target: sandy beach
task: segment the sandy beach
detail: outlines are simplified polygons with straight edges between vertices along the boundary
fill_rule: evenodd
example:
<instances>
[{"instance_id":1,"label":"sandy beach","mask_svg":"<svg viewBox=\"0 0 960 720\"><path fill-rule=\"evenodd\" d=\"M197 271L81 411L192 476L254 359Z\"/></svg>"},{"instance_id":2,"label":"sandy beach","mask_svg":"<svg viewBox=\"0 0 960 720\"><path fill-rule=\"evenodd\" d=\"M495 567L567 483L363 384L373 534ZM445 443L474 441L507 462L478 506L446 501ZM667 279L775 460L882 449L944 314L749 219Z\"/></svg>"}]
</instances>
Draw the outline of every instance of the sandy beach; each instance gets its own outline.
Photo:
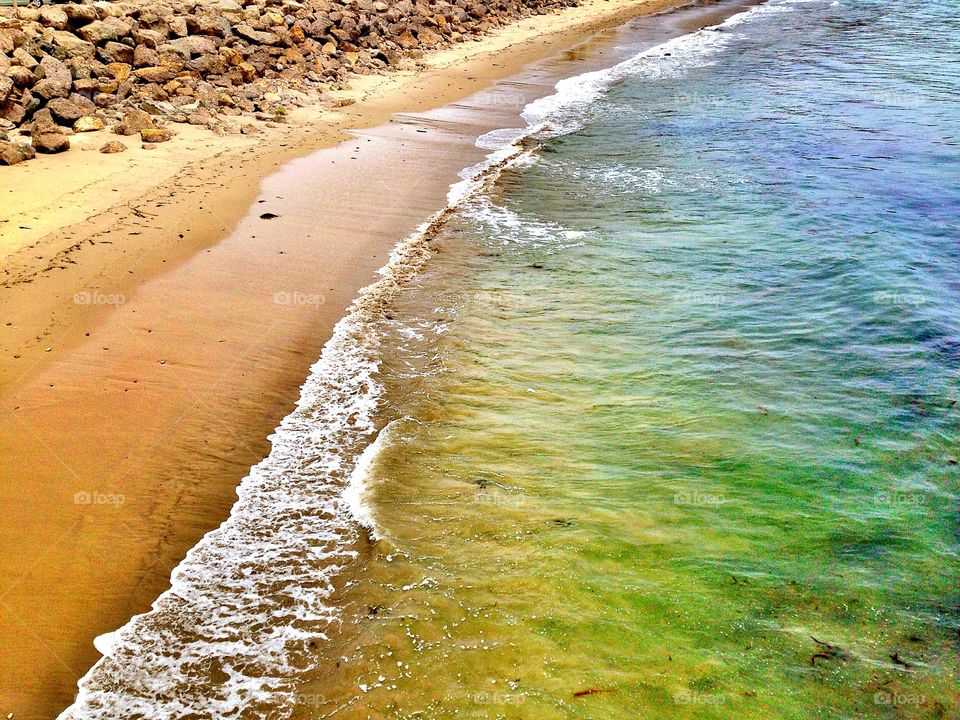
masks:
<instances>
[{"instance_id":1,"label":"sandy beach","mask_svg":"<svg viewBox=\"0 0 960 720\"><path fill-rule=\"evenodd\" d=\"M508 125L528 98L549 92L550 84L531 84L514 94L484 90L540 59L557 55L605 27L676 4L663 0L592 0L562 13L523 20L488 37L427 55L418 69L355 79L336 111L305 108L262 136L217 137L192 127L157 150L103 156L89 152L105 140L92 132L65 156L43 157L0 173L0 316L4 325L0 341L0 492L5 510L0 552L0 712L19 718L50 718L70 702L78 679L98 657L92 640L146 609L167 585L170 571L203 534L219 524L229 512L237 483L269 450L268 435L291 407L306 373L359 288L369 284L392 246L445 204L446 191L461 169L481 159L473 140L486 129ZM486 127L454 104L469 96L485 107Z\"/></svg>"}]
</instances>

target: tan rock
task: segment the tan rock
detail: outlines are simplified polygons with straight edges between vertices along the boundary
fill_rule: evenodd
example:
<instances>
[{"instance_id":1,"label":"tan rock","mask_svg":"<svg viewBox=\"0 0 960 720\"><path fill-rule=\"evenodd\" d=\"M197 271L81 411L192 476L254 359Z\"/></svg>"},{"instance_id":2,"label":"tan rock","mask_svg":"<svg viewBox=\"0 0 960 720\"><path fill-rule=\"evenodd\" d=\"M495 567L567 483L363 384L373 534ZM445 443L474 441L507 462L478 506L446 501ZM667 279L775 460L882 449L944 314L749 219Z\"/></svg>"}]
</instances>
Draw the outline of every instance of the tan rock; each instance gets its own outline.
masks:
<instances>
[{"instance_id":1,"label":"tan rock","mask_svg":"<svg viewBox=\"0 0 960 720\"><path fill-rule=\"evenodd\" d=\"M243 61L238 64L237 67L244 82L251 82L257 75L256 69L250 62Z\"/></svg>"},{"instance_id":2,"label":"tan rock","mask_svg":"<svg viewBox=\"0 0 960 720\"><path fill-rule=\"evenodd\" d=\"M78 119L73 126L73 130L78 133L91 132L102 130L105 128L105 123L103 119L97 116L92 115L88 115Z\"/></svg>"},{"instance_id":3,"label":"tan rock","mask_svg":"<svg viewBox=\"0 0 960 720\"><path fill-rule=\"evenodd\" d=\"M22 21L27 22L37 22L39 19L39 8L35 7L19 7L17 11L17 18Z\"/></svg>"},{"instance_id":4,"label":"tan rock","mask_svg":"<svg viewBox=\"0 0 960 720\"><path fill-rule=\"evenodd\" d=\"M33 146L15 142L0 142L0 164L7 165L13 165L35 157L36 153Z\"/></svg>"},{"instance_id":5,"label":"tan rock","mask_svg":"<svg viewBox=\"0 0 960 720\"><path fill-rule=\"evenodd\" d=\"M110 76L119 83L125 82L130 76L132 72L132 66L126 63L113 62L106 65L106 69Z\"/></svg>"},{"instance_id":6,"label":"tan rock","mask_svg":"<svg viewBox=\"0 0 960 720\"><path fill-rule=\"evenodd\" d=\"M244 56L240 51L233 47L229 47L225 46L220 48L220 53L228 63L233 66L237 66L244 60Z\"/></svg>"},{"instance_id":7,"label":"tan rock","mask_svg":"<svg viewBox=\"0 0 960 720\"><path fill-rule=\"evenodd\" d=\"M31 86L34 82L36 78L31 71L24 67L18 66L13 66L6 71L8 76L14 85L21 88ZM0 95L2 95L2 90L0 90ZM3 80L0 80L1 85Z\"/></svg>"},{"instance_id":8,"label":"tan rock","mask_svg":"<svg viewBox=\"0 0 960 720\"><path fill-rule=\"evenodd\" d=\"M442 37L428 28L424 27L418 31L418 38L421 44L427 47L434 47L442 42Z\"/></svg>"},{"instance_id":9,"label":"tan rock","mask_svg":"<svg viewBox=\"0 0 960 720\"><path fill-rule=\"evenodd\" d=\"M116 134L123 135L133 135L138 133L145 129L154 128L153 119L149 114L142 110L134 108L125 113L123 119L118 125L114 126L113 130Z\"/></svg>"},{"instance_id":10,"label":"tan rock","mask_svg":"<svg viewBox=\"0 0 960 720\"><path fill-rule=\"evenodd\" d=\"M216 53L217 48L214 40L209 37L196 35L198 36L190 36L174 39L157 49L161 51L167 48L173 49L180 54L186 59L193 57Z\"/></svg>"},{"instance_id":11,"label":"tan rock","mask_svg":"<svg viewBox=\"0 0 960 720\"><path fill-rule=\"evenodd\" d=\"M84 58L88 60L93 60L96 52L96 48L92 43L84 41L71 32L64 30L59 30L52 33L52 44L57 47L63 50L67 57L72 58Z\"/></svg>"},{"instance_id":12,"label":"tan rock","mask_svg":"<svg viewBox=\"0 0 960 720\"><path fill-rule=\"evenodd\" d=\"M402 48L408 50L418 48L418 40L408 31L404 31L403 33L396 37L395 42Z\"/></svg>"},{"instance_id":13,"label":"tan rock","mask_svg":"<svg viewBox=\"0 0 960 720\"><path fill-rule=\"evenodd\" d=\"M176 73L168 67L160 66L138 68L134 73L137 77L149 82L164 83L172 79Z\"/></svg>"},{"instance_id":14,"label":"tan rock","mask_svg":"<svg viewBox=\"0 0 960 720\"><path fill-rule=\"evenodd\" d=\"M99 152L106 154L111 154L123 152L127 151L127 146L122 142L114 140L106 143L100 147Z\"/></svg>"},{"instance_id":15,"label":"tan rock","mask_svg":"<svg viewBox=\"0 0 960 720\"><path fill-rule=\"evenodd\" d=\"M131 27L128 23L118 17L109 16L105 18L107 19L95 21L80 28L77 32L83 39L96 45L113 40L118 40L130 34Z\"/></svg>"},{"instance_id":16,"label":"tan rock","mask_svg":"<svg viewBox=\"0 0 960 720\"><path fill-rule=\"evenodd\" d=\"M65 11L58 7L51 5L46 5L40 8L39 19L40 23L47 27L51 27L57 30L64 30L68 25L69 19Z\"/></svg>"},{"instance_id":17,"label":"tan rock","mask_svg":"<svg viewBox=\"0 0 960 720\"><path fill-rule=\"evenodd\" d=\"M37 132L35 131L31 133L31 143L36 151L44 153L57 153L65 151L70 148L70 143L68 137L61 132Z\"/></svg>"},{"instance_id":18,"label":"tan rock","mask_svg":"<svg viewBox=\"0 0 960 720\"><path fill-rule=\"evenodd\" d=\"M134 56L134 48L126 44L113 41L107 41L104 46L102 52L104 59L110 62L132 64Z\"/></svg>"},{"instance_id":19,"label":"tan rock","mask_svg":"<svg viewBox=\"0 0 960 720\"><path fill-rule=\"evenodd\" d=\"M172 137L172 133L167 128L146 128L141 131L141 139L146 143L155 144L169 141Z\"/></svg>"},{"instance_id":20,"label":"tan rock","mask_svg":"<svg viewBox=\"0 0 960 720\"><path fill-rule=\"evenodd\" d=\"M97 20L99 17L96 8L91 5L71 3L62 6L62 9L69 19L76 27Z\"/></svg>"},{"instance_id":21,"label":"tan rock","mask_svg":"<svg viewBox=\"0 0 960 720\"><path fill-rule=\"evenodd\" d=\"M156 66L160 64L160 55L156 50L144 44L135 46L133 64L139 68L152 66Z\"/></svg>"},{"instance_id":22,"label":"tan rock","mask_svg":"<svg viewBox=\"0 0 960 720\"><path fill-rule=\"evenodd\" d=\"M17 48L13 50L12 57L17 64L32 71L35 68L39 65L39 62L31 55L22 48Z\"/></svg>"},{"instance_id":23,"label":"tan rock","mask_svg":"<svg viewBox=\"0 0 960 720\"><path fill-rule=\"evenodd\" d=\"M22 104L9 100L0 104L0 119L6 120L14 125L20 125L23 121L26 115L26 111Z\"/></svg>"}]
</instances>

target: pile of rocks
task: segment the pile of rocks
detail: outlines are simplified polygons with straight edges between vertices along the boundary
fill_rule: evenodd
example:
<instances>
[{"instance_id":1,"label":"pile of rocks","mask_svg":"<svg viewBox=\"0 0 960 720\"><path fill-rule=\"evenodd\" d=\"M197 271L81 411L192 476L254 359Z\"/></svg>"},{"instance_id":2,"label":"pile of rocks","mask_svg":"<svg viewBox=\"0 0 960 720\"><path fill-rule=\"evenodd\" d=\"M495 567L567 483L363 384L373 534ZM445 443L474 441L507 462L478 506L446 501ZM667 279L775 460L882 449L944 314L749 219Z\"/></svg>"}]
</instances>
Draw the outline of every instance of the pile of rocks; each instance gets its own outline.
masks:
<instances>
[{"instance_id":1,"label":"pile of rocks","mask_svg":"<svg viewBox=\"0 0 960 720\"><path fill-rule=\"evenodd\" d=\"M32 157L35 152L58 152L68 148L70 134L98 130L111 125L121 134L140 133L145 142L161 142L170 138L167 122L183 122L223 129L225 117L247 115L262 121L282 121L288 106L302 104L326 89L338 86L349 73L380 72L426 50L460 41L521 17L577 4L578 0L207 0L112 2L98 0L91 2L0 9L0 163L10 164ZM16 128L29 133L30 145L11 140L6 134Z\"/></svg>"}]
</instances>

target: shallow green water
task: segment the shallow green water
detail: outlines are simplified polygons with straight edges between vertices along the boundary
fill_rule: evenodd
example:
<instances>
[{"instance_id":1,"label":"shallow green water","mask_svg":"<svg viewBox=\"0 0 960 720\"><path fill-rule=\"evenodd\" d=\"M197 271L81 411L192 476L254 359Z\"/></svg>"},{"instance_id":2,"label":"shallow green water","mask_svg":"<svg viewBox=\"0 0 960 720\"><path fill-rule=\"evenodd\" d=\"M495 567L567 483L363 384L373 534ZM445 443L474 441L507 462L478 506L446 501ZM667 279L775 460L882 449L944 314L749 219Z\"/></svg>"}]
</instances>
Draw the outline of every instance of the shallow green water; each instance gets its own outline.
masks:
<instances>
[{"instance_id":1,"label":"shallow green water","mask_svg":"<svg viewBox=\"0 0 960 720\"><path fill-rule=\"evenodd\" d=\"M359 613L319 689L306 687L302 707L339 717L672 718L957 717L960 626L957 445L960 347L957 214L960 204L960 88L956 47L960 24L948 3L775 3L710 37L679 43L628 66L603 92L550 109L553 124L531 161L506 173L492 193L468 203L441 236L427 273L405 292L387 328L392 349L381 372L391 401L367 493L381 538L369 568L345 595Z\"/></svg>"}]
</instances>

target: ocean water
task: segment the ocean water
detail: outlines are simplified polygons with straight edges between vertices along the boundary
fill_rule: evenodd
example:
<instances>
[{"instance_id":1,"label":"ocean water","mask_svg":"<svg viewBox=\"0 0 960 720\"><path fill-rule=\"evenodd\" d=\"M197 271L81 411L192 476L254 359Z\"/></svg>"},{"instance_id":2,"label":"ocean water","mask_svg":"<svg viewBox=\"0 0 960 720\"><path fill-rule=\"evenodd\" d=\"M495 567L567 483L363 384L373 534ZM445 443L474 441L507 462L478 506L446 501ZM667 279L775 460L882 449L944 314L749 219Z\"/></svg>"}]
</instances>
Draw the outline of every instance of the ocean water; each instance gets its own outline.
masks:
<instances>
[{"instance_id":1,"label":"ocean water","mask_svg":"<svg viewBox=\"0 0 960 720\"><path fill-rule=\"evenodd\" d=\"M467 201L440 233L425 271L402 291L386 324L386 425L366 472L364 499L380 536L376 558L354 582L352 623L301 696L302 717L651 718L926 718L959 716L960 586L957 446L960 345L960 15L946 2L773 1L712 28L668 42L615 67L561 82L556 94L525 108L530 153L506 170L492 189ZM484 140L494 146L512 134L496 133Z\"/></svg>"},{"instance_id":2,"label":"ocean water","mask_svg":"<svg viewBox=\"0 0 960 720\"><path fill-rule=\"evenodd\" d=\"M397 248L380 282L364 291L312 370L297 408L277 430L271 454L245 480L231 518L191 551L152 610L97 643L105 657L88 673L66 718L864 718L955 718L960 716L960 469L960 230L960 12L946 0L772 0L717 25L646 50L609 69L563 80L555 93L526 107L516 129L482 137L492 156L451 190L451 206Z\"/></svg>"}]
</instances>

